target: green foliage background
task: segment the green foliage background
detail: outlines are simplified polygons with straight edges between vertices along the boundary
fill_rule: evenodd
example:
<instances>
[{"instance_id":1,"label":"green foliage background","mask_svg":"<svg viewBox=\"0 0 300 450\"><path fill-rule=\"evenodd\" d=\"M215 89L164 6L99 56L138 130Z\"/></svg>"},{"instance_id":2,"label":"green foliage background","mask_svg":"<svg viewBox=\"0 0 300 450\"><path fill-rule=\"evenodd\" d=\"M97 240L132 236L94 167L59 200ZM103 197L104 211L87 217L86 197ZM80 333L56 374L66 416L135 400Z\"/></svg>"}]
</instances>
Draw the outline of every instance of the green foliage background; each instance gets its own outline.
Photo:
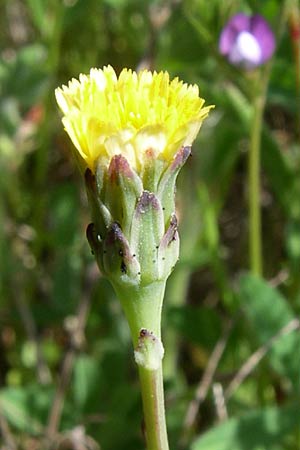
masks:
<instances>
[{"instance_id":1,"label":"green foliage background","mask_svg":"<svg viewBox=\"0 0 300 450\"><path fill-rule=\"evenodd\" d=\"M119 72L123 67L166 70L190 83L197 83L207 103L216 105L193 148L193 155L180 175L177 197L181 239L181 258L169 281L164 309L166 405L171 450L294 450L300 448L300 418L299 395L300 343L298 318L300 305L300 167L299 41L292 42L289 27L291 15L299 13L298 0L227 0L171 0L167 1L115 0L0 0L0 420L0 449L73 449L134 450L143 448L141 401L129 334L120 306L108 282L99 275L85 239L85 229L89 222L89 213L82 181L70 157L70 143L63 131L54 97L54 88L94 67L110 64ZM262 193L264 279L252 276L248 266L247 153L252 113L251 74L229 66L218 54L218 36L228 18L237 11L263 14L277 35L277 50L273 59L262 136ZM187 411L196 397L197 387L207 372L211 375L193 421L186 419ZM215 350L221 342L224 350L218 360ZM241 370L250 357L249 372ZM208 370L212 361L216 362L215 370Z\"/></svg>"}]
</instances>

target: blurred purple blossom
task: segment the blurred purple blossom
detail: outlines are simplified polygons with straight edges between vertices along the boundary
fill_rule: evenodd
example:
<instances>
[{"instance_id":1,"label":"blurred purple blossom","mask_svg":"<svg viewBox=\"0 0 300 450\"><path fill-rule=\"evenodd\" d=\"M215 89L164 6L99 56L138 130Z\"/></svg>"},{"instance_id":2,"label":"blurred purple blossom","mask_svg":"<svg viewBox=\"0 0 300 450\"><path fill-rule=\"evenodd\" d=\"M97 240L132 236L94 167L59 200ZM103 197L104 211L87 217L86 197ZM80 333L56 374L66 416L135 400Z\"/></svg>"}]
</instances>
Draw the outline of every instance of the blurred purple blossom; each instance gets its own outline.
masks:
<instances>
[{"instance_id":1,"label":"blurred purple blossom","mask_svg":"<svg viewBox=\"0 0 300 450\"><path fill-rule=\"evenodd\" d=\"M233 16L228 22L222 31L219 42L219 52L226 57L232 64L243 67L247 69L252 69L266 62L273 55L275 48L275 37L273 32L267 22L262 16L258 15L249 16L243 13L240 13Z\"/></svg>"}]
</instances>

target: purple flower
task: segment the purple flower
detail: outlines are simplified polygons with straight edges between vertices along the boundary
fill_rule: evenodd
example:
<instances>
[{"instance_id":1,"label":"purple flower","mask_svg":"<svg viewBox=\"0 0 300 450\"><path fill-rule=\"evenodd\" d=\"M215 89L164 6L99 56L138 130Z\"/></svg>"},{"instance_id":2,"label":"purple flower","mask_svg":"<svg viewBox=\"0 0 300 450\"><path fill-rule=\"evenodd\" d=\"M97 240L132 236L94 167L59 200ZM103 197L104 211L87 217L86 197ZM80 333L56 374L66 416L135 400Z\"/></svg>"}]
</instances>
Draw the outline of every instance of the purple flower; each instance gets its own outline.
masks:
<instances>
[{"instance_id":1,"label":"purple flower","mask_svg":"<svg viewBox=\"0 0 300 450\"><path fill-rule=\"evenodd\" d=\"M275 38L273 33L268 24L262 16L258 15L249 16L243 13L240 13L233 16L228 22L222 31L219 42L219 52L223 55L234 65L241 66L247 69L252 69L266 62L273 55L275 48Z\"/></svg>"}]
</instances>

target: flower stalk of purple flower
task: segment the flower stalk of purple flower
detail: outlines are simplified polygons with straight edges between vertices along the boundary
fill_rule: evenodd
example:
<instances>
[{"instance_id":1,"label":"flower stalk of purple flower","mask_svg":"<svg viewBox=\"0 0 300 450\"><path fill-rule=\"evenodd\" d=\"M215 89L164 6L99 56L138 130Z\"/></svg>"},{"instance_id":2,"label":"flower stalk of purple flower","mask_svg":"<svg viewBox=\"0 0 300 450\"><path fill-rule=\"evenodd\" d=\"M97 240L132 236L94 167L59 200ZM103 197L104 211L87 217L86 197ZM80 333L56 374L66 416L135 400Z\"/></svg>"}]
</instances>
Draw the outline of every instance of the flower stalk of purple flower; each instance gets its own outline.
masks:
<instances>
[{"instance_id":1,"label":"flower stalk of purple flower","mask_svg":"<svg viewBox=\"0 0 300 450\"><path fill-rule=\"evenodd\" d=\"M219 52L223 55L233 64L248 69L252 69L263 64L272 57L275 49L275 36L267 22L262 16L258 15L249 16L243 13L238 13L231 18L223 29L219 41Z\"/></svg>"}]
</instances>

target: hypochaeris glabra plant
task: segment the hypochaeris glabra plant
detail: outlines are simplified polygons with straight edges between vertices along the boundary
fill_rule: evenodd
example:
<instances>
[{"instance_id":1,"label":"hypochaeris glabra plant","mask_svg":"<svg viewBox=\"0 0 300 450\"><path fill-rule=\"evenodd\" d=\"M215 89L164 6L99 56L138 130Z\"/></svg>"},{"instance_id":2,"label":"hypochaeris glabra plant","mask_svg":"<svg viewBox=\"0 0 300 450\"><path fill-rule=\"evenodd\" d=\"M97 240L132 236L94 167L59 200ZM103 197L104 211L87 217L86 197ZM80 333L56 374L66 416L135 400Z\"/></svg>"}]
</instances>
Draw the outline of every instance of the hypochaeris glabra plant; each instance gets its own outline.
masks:
<instances>
[{"instance_id":1,"label":"hypochaeris glabra plant","mask_svg":"<svg viewBox=\"0 0 300 450\"><path fill-rule=\"evenodd\" d=\"M147 446L148 450L168 450L168 443L165 418L162 370L162 361L164 350L161 340L161 313L166 281L177 261L179 254L179 242L175 209L175 184L178 173L190 154L192 144L211 107L204 107L204 100L199 97L198 86L185 84L177 78L170 81L168 72L155 73L145 70L139 73L124 68L118 78L111 66L91 70L89 75L80 75L79 80L73 79L68 85L56 90L56 99L64 115L63 124L76 149L74 154L85 176L85 181L93 222L87 227L87 236L101 272L110 280L126 314L132 336L135 360L138 366L142 393Z\"/></svg>"}]
</instances>

